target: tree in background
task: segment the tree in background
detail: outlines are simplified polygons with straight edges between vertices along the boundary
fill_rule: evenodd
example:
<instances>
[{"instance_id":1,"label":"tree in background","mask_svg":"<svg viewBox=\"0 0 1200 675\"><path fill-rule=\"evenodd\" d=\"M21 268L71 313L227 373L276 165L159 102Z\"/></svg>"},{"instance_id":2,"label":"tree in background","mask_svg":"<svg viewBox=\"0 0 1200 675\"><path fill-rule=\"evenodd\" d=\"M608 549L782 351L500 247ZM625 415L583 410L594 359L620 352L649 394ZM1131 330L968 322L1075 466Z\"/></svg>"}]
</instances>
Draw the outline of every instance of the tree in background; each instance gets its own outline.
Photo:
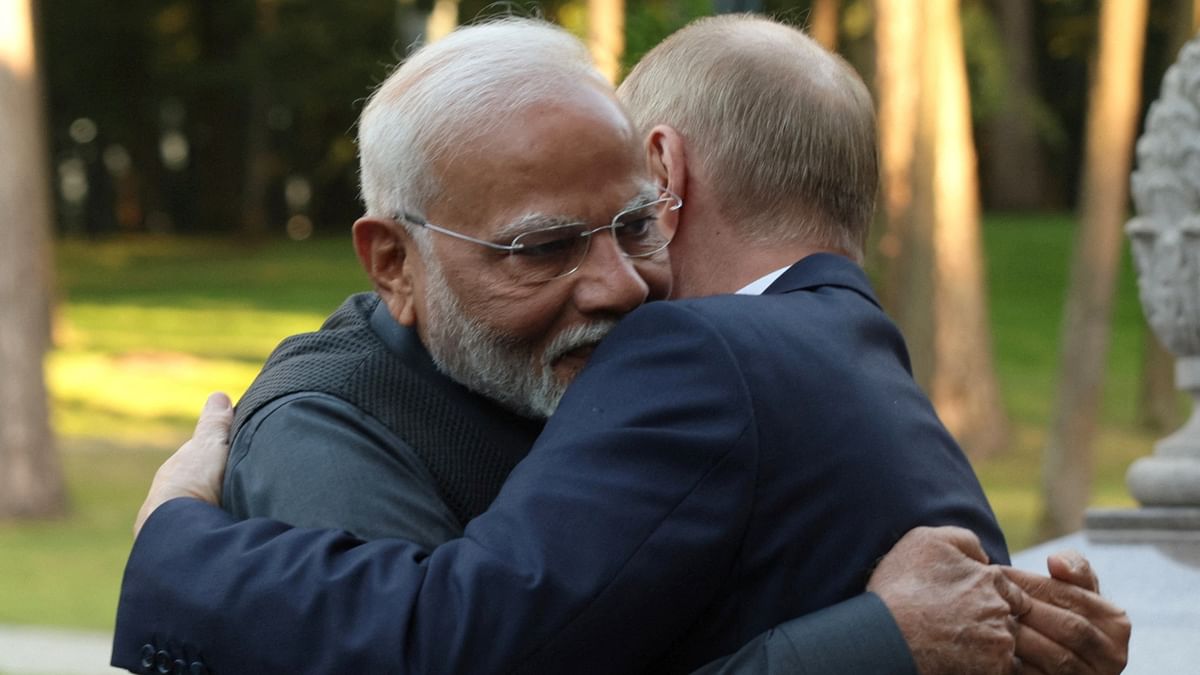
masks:
<instances>
[{"instance_id":1,"label":"tree in background","mask_svg":"<svg viewBox=\"0 0 1200 675\"><path fill-rule=\"evenodd\" d=\"M268 190L275 172L269 146L270 136L269 116L272 99L272 79L267 60L266 46L271 44L279 28L279 0L256 0L256 38L248 60L249 95L245 155L245 174L243 182L241 217L241 232L249 237L260 237L268 232Z\"/></svg>"},{"instance_id":2,"label":"tree in background","mask_svg":"<svg viewBox=\"0 0 1200 675\"><path fill-rule=\"evenodd\" d=\"M1079 225L1065 309L1058 394L1044 459L1043 478L1044 510L1039 528L1041 535L1047 538L1078 530L1090 493L1096 427L1108 348L1113 297L1128 205L1129 177L1140 101L1141 73L1148 14L1148 0L1101 0L1099 22L1099 46L1089 99Z\"/></svg>"},{"instance_id":3,"label":"tree in background","mask_svg":"<svg viewBox=\"0 0 1200 675\"><path fill-rule=\"evenodd\" d=\"M998 99L998 108L982 128L988 140L983 169L990 178L986 183L989 208L1005 210L1035 210L1044 205L1042 192L1045 186L1045 167L1038 137L1034 112L1040 105L1036 91L1034 8L1031 0L993 0L990 5L993 9L999 34L1003 37L1004 78L1002 95Z\"/></svg>"},{"instance_id":4,"label":"tree in background","mask_svg":"<svg viewBox=\"0 0 1200 675\"><path fill-rule=\"evenodd\" d=\"M618 82L621 76L621 61L625 48L625 0L587 0L587 44L598 69L612 83Z\"/></svg>"},{"instance_id":5,"label":"tree in background","mask_svg":"<svg viewBox=\"0 0 1200 675\"><path fill-rule=\"evenodd\" d=\"M451 33L458 26L459 0L435 0L433 8L426 23L425 41L431 43L436 41Z\"/></svg>"},{"instance_id":6,"label":"tree in background","mask_svg":"<svg viewBox=\"0 0 1200 675\"><path fill-rule=\"evenodd\" d=\"M915 377L926 389L945 424L973 457L987 456L1007 445L1008 427L993 364L980 233L979 192L958 0L927 0L918 5L877 1L877 29L884 29L877 56L880 72L881 127L888 217L896 210L903 224L895 233L901 254L896 259L899 269L888 275L897 281L891 309L910 344ZM904 155L911 154L910 182L911 210L904 209ZM916 53L915 71L903 72L888 62L906 63L901 49ZM906 12L916 15L901 30L885 24ZM899 91L905 77L915 79L916 93Z\"/></svg>"},{"instance_id":7,"label":"tree in background","mask_svg":"<svg viewBox=\"0 0 1200 675\"><path fill-rule=\"evenodd\" d=\"M817 42L830 51L838 51L840 0L814 0L812 6L808 24L810 34Z\"/></svg>"},{"instance_id":8,"label":"tree in background","mask_svg":"<svg viewBox=\"0 0 1200 675\"><path fill-rule=\"evenodd\" d=\"M65 510L65 492L48 417L43 364L49 341L49 312L51 261L48 239L51 218L42 110L42 98L32 19L32 1L12 0L0 3L0 149L0 213L5 214L0 230L0 431L0 517L53 515Z\"/></svg>"},{"instance_id":9,"label":"tree in background","mask_svg":"<svg viewBox=\"0 0 1200 675\"><path fill-rule=\"evenodd\" d=\"M906 0L875 0L876 74L875 78L881 166L882 225L884 231L879 235L875 249L881 280L879 292L884 306L896 316L899 308L898 293L905 284L901 278L905 270L903 245L908 240L912 217L913 165L916 142L916 118L919 89L916 75L919 66L917 45L919 17Z\"/></svg>"}]
</instances>

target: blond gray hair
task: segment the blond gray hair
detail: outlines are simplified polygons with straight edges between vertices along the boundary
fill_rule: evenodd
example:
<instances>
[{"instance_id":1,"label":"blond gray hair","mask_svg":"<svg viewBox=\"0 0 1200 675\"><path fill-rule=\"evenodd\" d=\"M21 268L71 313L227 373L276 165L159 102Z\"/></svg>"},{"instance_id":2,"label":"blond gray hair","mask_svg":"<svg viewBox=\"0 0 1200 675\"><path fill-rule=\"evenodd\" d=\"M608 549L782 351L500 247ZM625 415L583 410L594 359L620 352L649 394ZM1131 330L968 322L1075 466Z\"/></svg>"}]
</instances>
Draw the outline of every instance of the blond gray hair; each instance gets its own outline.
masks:
<instances>
[{"instance_id":1,"label":"blond gray hair","mask_svg":"<svg viewBox=\"0 0 1200 675\"><path fill-rule=\"evenodd\" d=\"M434 163L448 159L474 139L480 139L519 112L582 81L593 81L607 88L607 82L595 68L587 50L579 39L553 24L537 19L509 17L461 28L441 40L416 50L371 94L358 124L361 194L368 217L391 218L406 212L422 214L440 189Z\"/></svg>"},{"instance_id":2,"label":"blond gray hair","mask_svg":"<svg viewBox=\"0 0 1200 675\"><path fill-rule=\"evenodd\" d=\"M701 19L673 34L644 57L617 91L642 135L661 124L672 127L684 137L689 155L708 179L719 209L746 240L761 243L796 241L839 249L860 259L873 213L878 183L878 163L874 110L870 95L860 77L842 58L830 53L797 29L752 15L729 15Z\"/></svg>"}]
</instances>

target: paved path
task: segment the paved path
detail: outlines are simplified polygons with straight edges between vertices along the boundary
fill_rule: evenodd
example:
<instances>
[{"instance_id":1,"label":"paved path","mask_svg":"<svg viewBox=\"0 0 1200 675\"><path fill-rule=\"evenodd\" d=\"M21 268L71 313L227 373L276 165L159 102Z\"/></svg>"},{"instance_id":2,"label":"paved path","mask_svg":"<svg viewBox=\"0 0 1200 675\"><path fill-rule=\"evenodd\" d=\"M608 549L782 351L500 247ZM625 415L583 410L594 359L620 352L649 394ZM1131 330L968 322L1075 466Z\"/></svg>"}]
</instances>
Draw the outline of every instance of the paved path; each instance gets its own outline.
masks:
<instances>
[{"instance_id":1,"label":"paved path","mask_svg":"<svg viewBox=\"0 0 1200 675\"><path fill-rule=\"evenodd\" d=\"M111 649L111 635L106 633L47 628L0 625L0 675L116 675L121 672L108 666Z\"/></svg>"}]
</instances>

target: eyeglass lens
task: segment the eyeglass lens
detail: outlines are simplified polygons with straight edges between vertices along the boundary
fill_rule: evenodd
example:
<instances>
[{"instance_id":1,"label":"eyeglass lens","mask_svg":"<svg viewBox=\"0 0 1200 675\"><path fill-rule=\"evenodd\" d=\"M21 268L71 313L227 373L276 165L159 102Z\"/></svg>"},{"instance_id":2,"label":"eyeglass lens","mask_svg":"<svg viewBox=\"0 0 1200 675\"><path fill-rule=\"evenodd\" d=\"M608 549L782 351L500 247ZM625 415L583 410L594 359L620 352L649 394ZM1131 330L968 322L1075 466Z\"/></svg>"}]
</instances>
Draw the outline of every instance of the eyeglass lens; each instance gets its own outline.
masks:
<instances>
[{"instance_id":1,"label":"eyeglass lens","mask_svg":"<svg viewBox=\"0 0 1200 675\"><path fill-rule=\"evenodd\" d=\"M582 264L587 254L591 237L610 229L620 249L627 257L638 258L648 257L663 251L669 242L669 237L659 228L659 213L669 199L661 199L618 214L610 225L594 230L585 225L578 224L561 226L526 232L514 238L512 245L520 247L508 257L514 275L529 281L543 281L570 274Z\"/></svg>"}]
</instances>

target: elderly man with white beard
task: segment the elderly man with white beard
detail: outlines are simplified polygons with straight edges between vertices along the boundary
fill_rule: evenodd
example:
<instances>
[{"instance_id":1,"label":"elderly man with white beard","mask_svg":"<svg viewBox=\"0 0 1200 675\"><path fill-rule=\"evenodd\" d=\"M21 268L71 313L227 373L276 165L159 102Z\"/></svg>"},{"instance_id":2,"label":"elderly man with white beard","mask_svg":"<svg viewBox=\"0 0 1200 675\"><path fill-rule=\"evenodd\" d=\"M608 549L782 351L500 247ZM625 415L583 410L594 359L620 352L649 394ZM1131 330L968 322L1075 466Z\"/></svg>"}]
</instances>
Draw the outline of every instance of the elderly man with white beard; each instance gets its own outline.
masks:
<instances>
[{"instance_id":1,"label":"elderly man with white beard","mask_svg":"<svg viewBox=\"0 0 1200 675\"><path fill-rule=\"evenodd\" d=\"M647 301L666 297L670 287L665 235L655 227L660 208L678 208L679 201L650 182L633 128L579 42L559 29L513 21L466 30L417 52L376 90L359 124L362 192L367 212L353 227L354 246L376 290L349 299L318 332L285 339L239 404L225 484L223 506L237 517L269 516L299 526L343 528L363 538L400 537L431 547L462 534L463 526L488 505L513 466L524 456L587 355L622 315ZM545 268L565 235L585 243L566 269ZM486 77L514 79L519 72L522 85L488 91ZM487 149L475 152L455 148L467 130ZM520 124L502 125L507 110L528 109Z\"/></svg>"}]
</instances>

